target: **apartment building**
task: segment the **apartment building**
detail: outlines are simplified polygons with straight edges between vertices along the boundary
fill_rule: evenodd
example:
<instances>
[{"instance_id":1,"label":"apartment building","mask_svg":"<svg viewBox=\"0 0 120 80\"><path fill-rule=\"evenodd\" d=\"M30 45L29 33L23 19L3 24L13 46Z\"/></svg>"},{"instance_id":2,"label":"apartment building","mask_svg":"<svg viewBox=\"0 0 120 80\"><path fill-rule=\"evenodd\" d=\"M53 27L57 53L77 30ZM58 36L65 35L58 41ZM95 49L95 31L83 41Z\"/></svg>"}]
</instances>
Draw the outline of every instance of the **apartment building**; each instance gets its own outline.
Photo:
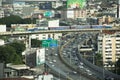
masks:
<instances>
[{"instance_id":1,"label":"apartment building","mask_svg":"<svg viewBox=\"0 0 120 80\"><path fill-rule=\"evenodd\" d=\"M103 61L104 67L108 69L115 68L116 64L115 63L120 57L120 33L109 32L105 33L107 32L104 33L99 35L98 38L98 52L102 54L103 58Z\"/></svg>"}]
</instances>

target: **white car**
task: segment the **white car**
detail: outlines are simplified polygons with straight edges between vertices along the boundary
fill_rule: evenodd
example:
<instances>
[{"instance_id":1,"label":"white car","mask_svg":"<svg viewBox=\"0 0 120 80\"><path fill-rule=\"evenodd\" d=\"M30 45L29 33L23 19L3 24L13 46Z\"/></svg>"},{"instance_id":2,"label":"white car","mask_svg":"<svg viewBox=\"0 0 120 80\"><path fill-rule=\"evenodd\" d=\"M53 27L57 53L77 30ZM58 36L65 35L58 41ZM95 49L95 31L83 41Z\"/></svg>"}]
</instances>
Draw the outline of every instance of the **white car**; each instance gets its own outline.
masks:
<instances>
[{"instance_id":1,"label":"white car","mask_svg":"<svg viewBox=\"0 0 120 80\"><path fill-rule=\"evenodd\" d=\"M54 67L56 65L51 65Z\"/></svg>"},{"instance_id":2,"label":"white car","mask_svg":"<svg viewBox=\"0 0 120 80\"><path fill-rule=\"evenodd\" d=\"M82 61L81 63L80 61L80 65L83 65Z\"/></svg>"},{"instance_id":3,"label":"white car","mask_svg":"<svg viewBox=\"0 0 120 80\"><path fill-rule=\"evenodd\" d=\"M53 62L56 62L56 60L53 60Z\"/></svg>"},{"instance_id":4,"label":"white car","mask_svg":"<svg viewBox=\"0 0 120 80\"><path fill-rule=\"evenodd\" d=\"M83 66L81 65L79 65L79 68L83 68Z\"/></svg>"},{"instance_id":5,"label":"white car","mask_svg":"<svg viewBox=\"0 0 120 80\"><path fill-rule=\"evenodd\" d=\"M52 61L48 62L52 64L53 62Z\"/></svg>"},{"instance_id":6,"label":"white car","mask_svg":"<svg viewBox=\"0 0 120 80\"><path fill-rule=\"evenodd\" d=\"M55 56L59 55L57 54L56 52Z\"/></svg>"}]
</instances>

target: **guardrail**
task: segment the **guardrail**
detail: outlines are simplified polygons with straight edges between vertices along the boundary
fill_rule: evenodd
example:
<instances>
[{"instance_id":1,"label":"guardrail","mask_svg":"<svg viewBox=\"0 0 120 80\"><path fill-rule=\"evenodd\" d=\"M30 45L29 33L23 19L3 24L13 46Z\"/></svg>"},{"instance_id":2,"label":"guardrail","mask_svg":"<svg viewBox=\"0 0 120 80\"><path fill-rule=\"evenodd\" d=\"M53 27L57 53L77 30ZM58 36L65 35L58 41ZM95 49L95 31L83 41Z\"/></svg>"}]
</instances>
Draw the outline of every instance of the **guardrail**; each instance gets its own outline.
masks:
<instances>
[{"instance_id":1,"label":"guardrail","mask_svg":"<svg viewBox=\"0 0 120 80\"><path fill-rule=\"evenodd\" d=\"M60 69L57 68L52 66L46 61L45 64L50 67L50 69L54 70L56 73L59 73L57 74L53 73L54 75L59 76L59 74L61 78L68 79L69 77L65 72L60 70ZM51 73L52 73L52 72L51 71Z\"/></svg>"},{"instance_id":2,"label":"guardrail","mask_svg":"<svg viewBox=\"0 0 120 80\"><path fill-rule=\"evenodd\" d=\"M104 79L105 76L106 78L109 77L110 78L111 77L111 78L114 78L114 80L120 80L120 75L118 75L104 69L104 74L103 74L103 68L101 68L97 66L92 64L92 63L91 63L85 59L79 56L81 56L80 54L77 54L79 58L82 60L83 63L85 64L86 66L88 66L90 69L94 70L95 73L98 73L100 75L98 76L99 78ZM104 75L104 76L103 76Z\"/></svg>"}]
</instances>

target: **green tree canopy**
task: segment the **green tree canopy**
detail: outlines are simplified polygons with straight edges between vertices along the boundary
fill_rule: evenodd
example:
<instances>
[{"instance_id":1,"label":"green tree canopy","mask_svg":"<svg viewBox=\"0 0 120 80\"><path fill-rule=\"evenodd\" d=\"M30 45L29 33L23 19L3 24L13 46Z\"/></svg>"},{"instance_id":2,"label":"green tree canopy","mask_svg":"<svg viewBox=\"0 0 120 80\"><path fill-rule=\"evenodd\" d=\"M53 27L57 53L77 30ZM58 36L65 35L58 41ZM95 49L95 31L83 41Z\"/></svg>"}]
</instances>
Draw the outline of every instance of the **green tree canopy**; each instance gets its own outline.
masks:
<instances>
[{"instance_id":1,"label":"green tree canopy","mask_svg":"<svg viewBox=\"0 0 120 80\"><path fill-rule=\"evenodd\" d=\"M120 75L120 57L116 63L117 73L118 74Z\"/></svg>"},{"instance_id":2,"label":"green tree canopy","mask_svg":"<svg viewBox=\"0 0 120 80\"><path fill-rule=\"evenodd\" d=\"M33 19L29 18L23 19L19 16L15 15L11 15L7 17L5 17L0 19L0 24L6 24L7 27L10 27L12 23L13 24L26 24L35 23L36 21L36 19L34 17Z\"/></svg>"},{"instance_id":3,"label":"green tree canopy","mask_svg":"<svg viewBox=\"0 0 120 80\"><path fill-rule=\"evenodd\" d=\"M11 15L12 16L5 17L0 19L0 23L2 24L6 24L7 26L11 26L11 24L16 24L20 23L21 19L22 20L19 16Z\"/></svg>"},{"instance_id":4,"label":"green tree canopy","mask_svg":"<svg viewBox=\"0 0 120 80\"><path fill-rule=\"evenodd\" d=\"M18 42L14 42L9 44L7 44L14 48L16 53L21 56L23 54L21 54L25 49L25 44Z\"/></svg>"},{"instance_id":5,"label":"green tree canopy","mask_svg":"<svg viewBox=\"0 0 120 80\"><path fill-rule=\"evenodd\" d=\"M41 47L42 41L36 39L32 39L31 42L31 47Z\"/></svg>"},{"instance_id":6,"label":"green tree canopy","mask_svg":"<svg viewBox=\"0 0 120 80\"><path fill-rule=\"evenodd\" d=\"M103 66L102 55L103 54L98 53L96 54L95 55L95 64L98 66Z\"/></svg>"},{"instance_id":7,"label":"green tree canopy","mask_svg":"<svg viewBox=\"0 0 120 80\"><path fill-rule=\"evenodd\" d=\"M20 56L16 54L16 52L14 48L8 45L4 45L6 46L0 46L0 59L1 57L0 62L8 63L19 64L23 63L22 62L22 58L20 58Z\"/></svg>"}]
</instances>

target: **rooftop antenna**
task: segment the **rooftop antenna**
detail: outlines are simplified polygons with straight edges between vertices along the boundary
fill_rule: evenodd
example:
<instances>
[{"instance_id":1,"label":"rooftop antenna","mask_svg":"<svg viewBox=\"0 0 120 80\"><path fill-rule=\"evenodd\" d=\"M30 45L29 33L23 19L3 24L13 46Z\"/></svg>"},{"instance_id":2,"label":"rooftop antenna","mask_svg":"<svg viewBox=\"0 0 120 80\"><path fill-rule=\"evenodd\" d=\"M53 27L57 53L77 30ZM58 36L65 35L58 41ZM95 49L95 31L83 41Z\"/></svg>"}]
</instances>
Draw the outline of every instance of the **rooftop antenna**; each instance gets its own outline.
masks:
<instances>
[{"instance_id":1,"label":"rooftop antenna","mask_svg":"<svg viewBox=\"0 0 120 80\"><path fill-rule=\"evenodd\" d=\"M117 18L120 18L120 0L118 0L117 9Z\"/></svg>"}]
</instances>

